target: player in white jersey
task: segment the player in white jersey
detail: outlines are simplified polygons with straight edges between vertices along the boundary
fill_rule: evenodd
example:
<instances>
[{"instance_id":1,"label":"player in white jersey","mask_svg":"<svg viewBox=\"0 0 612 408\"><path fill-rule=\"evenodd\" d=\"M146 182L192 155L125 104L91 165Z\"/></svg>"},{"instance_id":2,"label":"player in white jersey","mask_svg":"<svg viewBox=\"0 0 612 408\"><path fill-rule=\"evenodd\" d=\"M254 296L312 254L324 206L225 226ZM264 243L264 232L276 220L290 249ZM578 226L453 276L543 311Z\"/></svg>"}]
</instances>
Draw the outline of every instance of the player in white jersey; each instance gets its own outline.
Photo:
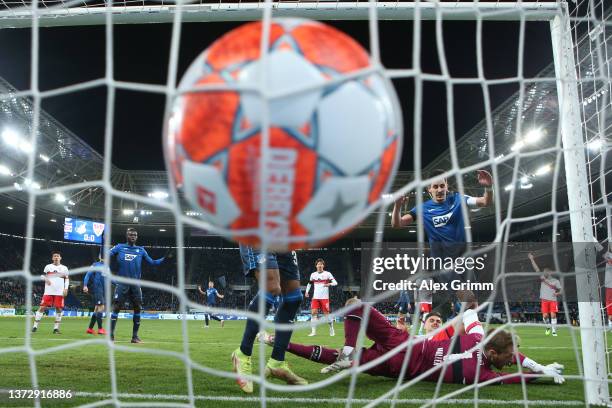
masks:
<instances>
[{"instance_id":1,"label":"player in white jersey","mask_svg":"<svg viewBox=\"0 0 612 408\"><path fill-rule=\"evenodd\" d=\"M557 336L556 328L557 322L557 314L558 310L557 297L561 292L561 285L560 281L552 276L552 270L549 268L544 268L540 278L541 283L540 290L541 310L545 324L550 326L546 328L545 335L550 335L552 330L552 336ZM541 271L535 260L534 254L529 253L528 256L535 271L540 273Z\"/></svg>"},{"instance_id":2,"label":"player in white jersey","mask_svg":"<svg viewBox=\"0 0 612 408\"><path fill-rule=\"evenodd\" d=\"M606 262L605 269L605 308L607 313L608 319L608 330L612 330L612 241L608 246L608 251L604 254L604 258Z\"/></svg>"},{"instance_id":3,"label":"player in white jersey","mask_svg":"<svg viewBox=\"0 0 612 408\"><path fill-rule=\"evenodd\" d=\"M420 277L415 282L417 289L414 290L415 308L418 308L420 312L420 324L418 334L422 335L425 327L425 323L429 313L432 311L433 289L431 289L433 284L433 279Z\"/></svg>"},{"instance_id":4,"label":"player in white jersey","mask_svg":"<svg viewBox=\"0 0 612 408\"><path fill-rule=\"evenodd\" d=\"M56 314L53 332L55 334L60 334L59 327L61 321L64 304L64 298L67 294L69 284L68 273L68 268L61 264L61 254L57 251L52 251L52 263L47 265L44 269L45 275L40 276L45 282L45 289L40 306L35 315L35 321L31 332L36 332L40 321L44 314L46 308L55 308Z\"/></svg>"},{"instance_id":5,"label":"player in white jersey","mask_svg":"<svg viewBox=\"0 0 612 408\"><path fill-rule=\"evenodd\" d=\"M315 286L314 287L311 305L311 311L312 315L311 320L313 324L309 336L316 336L316 327L315 323L318 318L319 312L322 312L327 320L330 328L330 336L334 336L333 320L329 318L330 307L329 304L329 286L337 286L337 282L331 273L324 270L325 264L324 260L319 258L314 262L317 270L311 274L309 282L306 288L305 298L308 298L311 285Z\"/></svg>"}]
</instances>

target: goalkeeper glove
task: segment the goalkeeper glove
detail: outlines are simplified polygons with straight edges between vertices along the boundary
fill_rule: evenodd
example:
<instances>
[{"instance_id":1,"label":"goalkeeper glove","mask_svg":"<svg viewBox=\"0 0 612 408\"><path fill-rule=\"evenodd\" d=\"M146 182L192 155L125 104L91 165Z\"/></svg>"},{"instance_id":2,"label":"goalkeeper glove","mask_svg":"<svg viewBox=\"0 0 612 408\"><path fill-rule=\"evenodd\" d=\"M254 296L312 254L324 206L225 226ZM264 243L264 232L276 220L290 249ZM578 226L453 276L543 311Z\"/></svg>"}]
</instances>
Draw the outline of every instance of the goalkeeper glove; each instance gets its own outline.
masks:
<instances>
[{"instance_id":1,"label":"goalkeeper glove","mask_svg":"<svg viewBox=\"0 0 612 408\"><path fill-rule=\"evenodd\" d=\"M555 383L558 384L563 384L565 381L565 379L562 375L564 366L560 364L555 362L555 363L550 364L543 367L542 373L549 376L552 376Z\"/></svg>"}]
</instances>

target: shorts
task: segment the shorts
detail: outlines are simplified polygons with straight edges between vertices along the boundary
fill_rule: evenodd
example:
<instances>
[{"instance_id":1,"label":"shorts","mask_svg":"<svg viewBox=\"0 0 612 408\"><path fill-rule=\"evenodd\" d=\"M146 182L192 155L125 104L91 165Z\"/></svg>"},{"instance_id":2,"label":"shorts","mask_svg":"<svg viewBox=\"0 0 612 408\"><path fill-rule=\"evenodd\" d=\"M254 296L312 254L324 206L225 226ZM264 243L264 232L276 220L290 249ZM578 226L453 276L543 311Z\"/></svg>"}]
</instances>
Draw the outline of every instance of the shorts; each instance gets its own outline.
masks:
<instances>
[{"instance_id":1,"label":"shorts","mask_svg":"<svg viewBox=\"0 0 612 408\"><path fill-rule=\"evenodd\" d=\"M605 293L605 299L606 311L608 316L612 316L612 288L606 288Z\"/></svg>"},{"instance_id":2,"label":"shorts","mask_svg":"<svg viewBox=\"0 0 612 408\"><path fill-rule=\"evenodd\" d=\"M105 301L104 290L95 290L92 294L92 300L93 306L104 305Z\"/></svg>"},{"instance_id":3,"label":"shorts","mask_svg":"<svg viewBox=\"0 0 612 408\"><path fill-rule=\"evenodd\" d=\"M142 291L139 285L135 285L121 284L117 284L114 291L113 301L123 305L128 299L133 305L142 305L143 301Z\"/></svg>"},{"instance_id":4,"label":"shorts","mask_svg":"<svg viewBox=\"0 0 612 408\"><path fill-rule=\"evenodd\" d=\"M311 310L319 310L325 313L329 313L330 312L329 299L312 299L311 304Z\"/></svg>"},{"instance_id":5,"label":"shorts","mask_svg":"<svg viewBox=\"0 0 612 408\"><path fill-rule=\"evenodd\" d=\"M409 309L408 305L410 305L406 302L401 302L399 303L398 304L398 312L402 314L407 314Z\"/></svg>"},{"instance_id":6,"label":"shorts","mask_svg":"<svg viewBox=\"0 0 612 408\"><path fill-rule=\"evenodd\" d=\"M432 304L430 303L419 303L420 312L423 313L430 313L432 310Z\"/></svg>"},{"instance_id":7,"label":"shorts","mask_svg":"<svg viewBox=\"0 0 612 408\"><path fill-rule=\"evenodd\" d=\"M541 299L541 313L556 313L558 312L558 308L557 301L554 301Z\"/></svg>"},{"instance_id":8,"label":"shorts","mask_svg":"<svg viewBox=\"0 0 612 408\"><path fill-rule=\"evenodd\" d=\"M245 276L254 276L255 272L259 269L261 263L265 263L267 269L279 269L281 280L285 281L290 280L299 280L300 278L296 252L294 251L283 253L268 252L265 258L257 249L248 246L240 245L240 254L243 265L243 271Z\"/></svg>"},{"instance_id":9,"label":"shorts","mask_svg":"<svg viewBox=\"0 0 612 408\"><path fill-rule=\"evenodd\" d=\"M64 306L64 297L60 295L43 295L40 306L50 307L57 308L63 308Z\"/></svg>"}]
</instances>

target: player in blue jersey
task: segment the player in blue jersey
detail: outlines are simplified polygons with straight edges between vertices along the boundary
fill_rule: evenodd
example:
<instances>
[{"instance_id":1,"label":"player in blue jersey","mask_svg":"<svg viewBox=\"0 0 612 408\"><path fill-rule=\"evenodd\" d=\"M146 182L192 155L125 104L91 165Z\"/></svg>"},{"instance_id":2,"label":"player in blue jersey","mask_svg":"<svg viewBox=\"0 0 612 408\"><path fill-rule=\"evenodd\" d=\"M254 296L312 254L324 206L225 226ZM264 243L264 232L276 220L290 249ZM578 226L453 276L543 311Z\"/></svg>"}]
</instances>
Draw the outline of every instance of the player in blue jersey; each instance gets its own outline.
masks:
<instances>
[{"instance_id":1,"label":"player in blue jersey","mask_svg":"<svg viewBox=\"0 0 612 408\"><path fill-rule=\"evenodd\" d=\"M118 244L110 250L110 257L116 256L118 267L117 275L123 277L140 280L141 276L141 265L143 259L151 265L160 265L167 258L173 256L171 255L155 260L150 257L145 249L141 246L137 246L138 232L133 228L128 228L126 232L127 243L123 244ZM113 299L113 307L111 315L111 339L114 340L114 335L119 311L126 301L129 300L133 307L133 330L131 343L142 343L142 341L138 336L138 332L140 325L142 300L142 291L140 286L136 284L116 283Z\"/></svg>"},{"instance_id":2,"label":"player in blue jersey","mask_svg":"<svg viewBox=\"0 0 612 408\"><path fill-rule=\"evenodd\" d=\"M97 321L98 328L97 335L103 335L107 333L102 326L102 319L105 306L105 279L101 271L95 270L87 272L84 278L83 285L83 292L87 294L91 292L94 310L92 314L89 326L86 332L88 334L94 334L93 327ZM97 261L92 264L93 267L101 267L105 266L100 256Z\"/></svg>"},{"instance_id":3,"label":"player in blue jersey","mask_svg":"<svg viewBox=\"0 0 612 408\"><path fill-rule=\"evenodd\" d=\"M395 306L398 310L397 320L396 327L402 329L406 329L406 318L411 318L409 313L412 309L410 302L410 297L408 291L400 291L400 295L398 300Z\"/></svg>"},{"instance_id":4,"label":"player in blue jersey","mask_svg":"<svg viewBox=\"0 0 612 408\"><path fill-rule=\"evenodd\" d=\"M199 284L198 289L199 293L206 296L206 306L216 306L217 298L222 299L224 298L224 295L219 294L216 288L214 288L214 282L209 280L208 284L208 288L204 292ZM211 319L216 320L220 322L221 327L224 327L224 320L213 314L206 312L205 315L205 328L209 328L209 320Z\"/></svg>"},{"instance_id":5,"label":"player in blue jersey","mask_svg":"<svg viewBox=\"0 0 612 408\"><path fill-rule=\"evenodd\" d=\"M274 321L283 324L292 324L301 304L303 297L300 286L300 278L296 252L280 253L268 252L266 256L254 248L241 245L240 250L245 275L259 279L260 267L262 263L267 270L266 289L266 294L258 293L251 301L248 307L249 312L259 313L259 302L260 296L265 296L263 316L267 314L280 294L280 302L277 306ZM253 381L244 376L252 374L251 358L254 341L260 329L257 320L248 319L240 347L233 352L232 357L233 370L238 374L237 383L242 390L247 393L253 393ZM307 381L293 373L285 360L285 353L291 338L292 330L282 329L277 328L271 357L265 366L265 376L280 379L291 385L305 385Z\"/></svg>"},{"instance_id":6,"label":"player in blue jersey","mask_svg":"<svg viewBox=\"0 0 612 408\"><path fill-rule=\"evenodd\" d=\"M392 227L399 228L409 225L421 217L427 235L432 248L439 242L454 243L461 243L466 242L465 227L461 209L463 204L469 207L488 207L493 201L493 180L491 174L484 170L477 170L477 177L479 184L484 187L484 194L478 198L449 191L447 179L442 177L434 179L427 189L431 199L424 202L420 208L415 207L402 216L401 207L406 203L408 197L400 197L395 203L392 214ZM434 171L433 177L442 174L443 170Z\"/></svg>"}]
</instances>

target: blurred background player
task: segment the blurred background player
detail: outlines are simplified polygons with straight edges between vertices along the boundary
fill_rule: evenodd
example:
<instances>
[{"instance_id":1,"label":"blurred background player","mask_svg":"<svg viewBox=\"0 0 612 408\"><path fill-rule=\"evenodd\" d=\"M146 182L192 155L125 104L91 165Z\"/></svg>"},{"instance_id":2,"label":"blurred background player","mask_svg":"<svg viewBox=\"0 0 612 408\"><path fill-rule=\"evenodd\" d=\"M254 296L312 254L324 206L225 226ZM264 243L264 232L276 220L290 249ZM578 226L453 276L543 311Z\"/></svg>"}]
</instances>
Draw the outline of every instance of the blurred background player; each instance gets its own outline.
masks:
<instances>
[{"instance_id":1,"label":"blurred background player","mask_svg":"<svg viewBox=\"0 0 612 408\"><path fill-rule=\"evenodd\" d=\"M214 307L216 304L217 298L222 299L224 298L224 295L219 294L216 288L214 288L214 281L209 281L207 290L203 292L201 285L198 285L198 290L201 294L205 296L207 306ZM210 318L211 318L220 322L221 327L224 327L224 321L217 316L206 311L205 316L205 328L209 328L209 322Z\"/></svg>"},{"instance_id":2,"label":"blurred background player","mask_svg":"<svg viewBox=\"0 0 612 408\"><path fill-rule=\"evenodd\" d=\"M558 310L557 297L561 291L561 285L560 281L552 276L552 269L545 267L540 277L540 290L541 310L544 322L548 326L545 331L546 336L550 335L552 330L552 336L557 336L556 328L557 324L557 314ZM536 262L533 254L529 252L528 257L530 260L533 268L536 272L541 273L540 269Z\"/></svg>"},{"instance_id":3,"label":"blurred background player","mask_svg":"<svg viewBox=\"0 0 612 408\"><path fill-rule=\"evenodd\" d=\"M92 314L89 326L86 332L88 334L94 334L93 328L96 322L98 326L97 335L103 335L107 333L102 326L103 313L105 309L105 283L103 273L97 270L87 271L83 281L83 292L87 294L91 292L94 310ZM105 266L100 255L97 261L92 264L93 267L101 267ZM91 289L87 286L91 286Z\"/></svg>"},{"instance_id":4,"label":"blurred background player","mask_svg":"<svg viewBox=\"0 0 612 408\"><path fill-rule=\"evenodd\" d=\"M56 313L53 332L55 334L60 334L59 327L61 322L64 304L64 298L67 294L69 285L68 268L61 264L61 254L57 251L51 253L52 259L52 263L45 266L44 271L45 275L40 276L45 282L45 288L41 303L39 308L35 315L35 320L32 328L32 332L36 332L40 321L44 314L46 308L55 308Z\"/></svg>"},{"instance_id":5,"label":"blurred background player","mask_svg":"<svg viewBox=\"0 0 612 408\"><path fill-rule=\"evenodd\" d=\"M420 317L419 321L420 325L418 330L418 334L423 335L425 321L428 315L432 310L433 294L435 290L431 289L433 282L433 278L425 278L421 277L416 280L416 284L419 289L414 289L415 301L415 306L420 312ZM424 285L428 287L422 286Z\"/></svg>"},{"instance_id":6,"label":"blurred background player","mask_svg":"<svg viewBox=\"0 0 612 408\"><path fill-rule=\"evenodd\" d=\"M274 323L293 324L303 298L300 286L300 278L296 252L280 253L268 252L265 256L256 249L240 244L240 254L245 275L254 277L259 280L259 268L262 263L266 269L265 295L259 292L251 301L247 310L254 313L259 313L259 302L260 296L265 296L263 315L265 317L275 302L275 298L280 295L281 299L276 311L274 319ZM237 382L242 391L249 393L253 393L253 381L245 377L252 374L251 356L255 339L260 329L257 320L247 319L241 344L232 354L232 361L233 371L238 374ZM285 353L291 338L292 330L278 329L275 332L275 339L271 356L265 366L265 376L280 379L291 385L304 385L308 382L294 373L285 360Z\"/></svg>"},{"instance_id":7,"label":"blurred background player","mask_svg":"<svg viewBox=\"0 0 612 408\"><path fill-rule=\"evenodd\" d=\"M412 311L412 307L410 301L410 297L408 291L400 291L399 298L395 306L398 310L397 318L396 327L400 329L406 329L406 319L410 320L410 312Z\"/></svg>"},{"instance_id":8,"label":"blurred background player","mask_svg":"<svg viewBox=\"0 0 612 408\"><path fill-rule=\"evenodd\" d=\"M310 279L305 291L305 297L308 298L311 285L315 286L314 287L311 305L311 320L312 324L310 336L316 336L316 322L318 319L318 314L322 312L329 325L329 333L331 337L335 335L333 324L333 319L329 318L330 309L329 302L329 286L337 286L338 283L330 272L324 270L325 264L324 260L319 258L315 261L316 271L311 274Z\"/></svg>"},{"instance_id":9,"label":"blurred background player","mask_svg":"<svg viewBox=\"0 0 612 408\"><path fill-rule=\"evenodd\" d=\"M127 228L126 233L127 244L118 244L110 250L110 257L116 256L118 267L117 275L120 276L140 280L142 272L141 264L143 259L152 265L160 265L166 258L170 258L172 255L169 251L167 256L156 260L153 260L142 246L136 246L138 235L137 231L133 228ZM137 284L116 283L113 299L113 307L111 315L111 339L113 340L119 312L128 299L133 306L133 329L131 343L142 343L142 341L138 336L141 317L141 309L143 300L141 287Z\"/></svg>"}]
</instances>

